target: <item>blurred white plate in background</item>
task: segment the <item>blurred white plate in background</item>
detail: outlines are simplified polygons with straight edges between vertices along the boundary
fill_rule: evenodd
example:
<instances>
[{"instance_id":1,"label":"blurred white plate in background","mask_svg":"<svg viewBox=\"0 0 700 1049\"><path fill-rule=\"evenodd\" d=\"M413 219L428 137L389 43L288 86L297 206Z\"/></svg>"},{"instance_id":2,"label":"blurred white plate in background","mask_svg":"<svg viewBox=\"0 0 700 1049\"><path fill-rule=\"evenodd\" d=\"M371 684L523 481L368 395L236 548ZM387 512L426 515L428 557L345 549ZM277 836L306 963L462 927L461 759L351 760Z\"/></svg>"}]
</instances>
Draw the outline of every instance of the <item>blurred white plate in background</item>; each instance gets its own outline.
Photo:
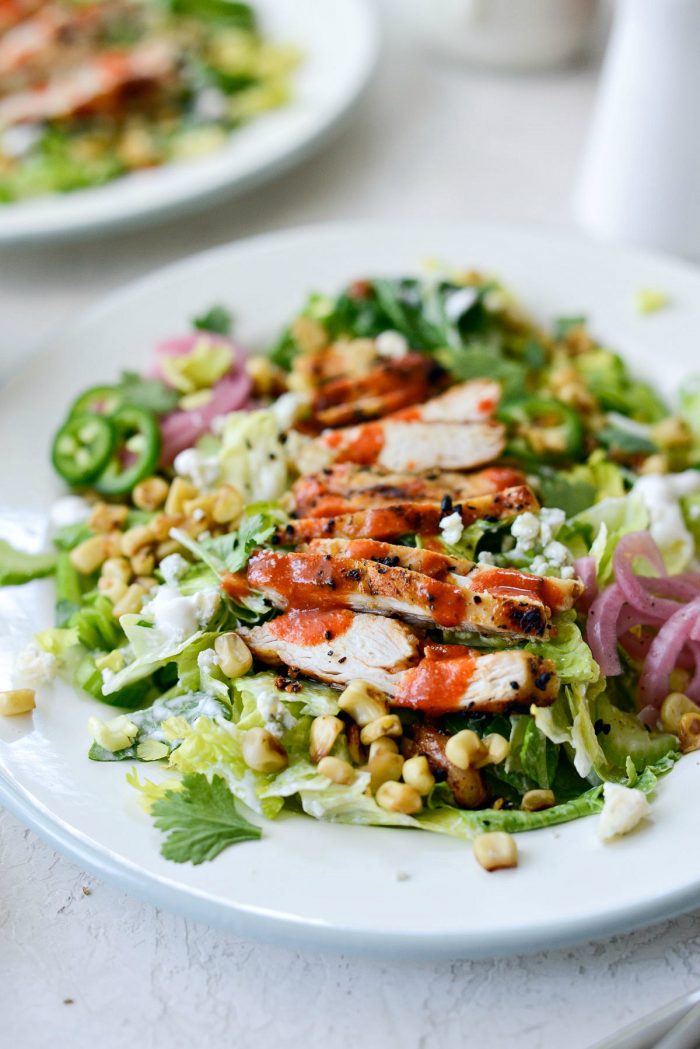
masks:
<instances>
[{"instance_id":1,"label":"blurred white plate in background","mask_svg":"<svg viewBox=\"0 0 700 1049\"><path fill-rule=\"evenodd\" d=\"M554 946L625 930L700 905L700 754L690 754L660 784L651 822L637 833L605 847L597 840L596 817L519 836L520 868L489 875L476 865L468 843L427 833L326 824L293 814L264 825L262 841L238 845L200 868L166 862L159 854L161 840L124 777L130 763L99 764L88 761L87 716L111 710L59 683L40 693L34 715L0 720L0 802L81 865L160 905L240 934L334 949L417 955L484 956ZM653 376L668 394L697 363L697 334L700 329L700 273L684 264L537 231L467 223L321 226L239 242L180 262L113 295L62 336L0 392L0 446L5 449L0 507L0 534L16 541L39 543L45 528L45 511L61 489L49 466L49 439L75 394L89 385L111 380L124 367L144 368L155 340L187 329L190 319L215 302L226 303L236 318L236 336L247 348L263 348L314 289L333 292L354 277L416 273L426 257L499 275L542 318L587 313L593 331L622 353L638 372ZM37 629L53 625L52 583L41 582L0 592L0 688L6 688L13 655ZM642 288L660 288L672 298L672 307L648 318L634 312L634 295Z\"/></svg>"},{"instance_id":2,"label":"blurred white plate in background","mask_svg":"<svg viewBox=\"0 0 700 1049\"><path fill-rule=\"evenodd\" d=\"M263 30L272 38L298 47L304 56L293 82L293 98L288 105L261 115L233 132L225 148L197 161L175 163L122 177L101 187L60 194L0 206L0 244L92 234L109 228L139 226L175 213L180 214L247 189L286 170L321 145L356 103L372 72L378 52L379 34L376 16L368 0L254 0Z\"/></svg>"}]
</instances>

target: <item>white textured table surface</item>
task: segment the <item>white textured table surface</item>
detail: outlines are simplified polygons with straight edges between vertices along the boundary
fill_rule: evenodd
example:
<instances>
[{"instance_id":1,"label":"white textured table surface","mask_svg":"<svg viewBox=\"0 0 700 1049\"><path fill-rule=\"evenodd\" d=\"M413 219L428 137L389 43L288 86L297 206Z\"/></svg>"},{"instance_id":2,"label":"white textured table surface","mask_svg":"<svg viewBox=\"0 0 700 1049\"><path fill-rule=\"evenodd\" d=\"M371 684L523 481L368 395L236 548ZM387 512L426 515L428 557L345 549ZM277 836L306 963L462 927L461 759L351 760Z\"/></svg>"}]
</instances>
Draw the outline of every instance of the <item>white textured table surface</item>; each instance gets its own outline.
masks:
<instances>
[{"instance_id":1,"label":"white textured table surface","mask_svg":"<svg viewBox=\"0 0 700 1049\"><path fill-rule=\"evenodd\" d=\"M25 1049L66 1044L72 1049L234 1044L239 1049L254 1047L365 1047L511 1049L579 1049L700 982L699 913L636 934L571 950L492 962L415 964L308 955L247 943L156 910L83 873L0 810L0 1044ZM439 68L416 51L399 25L400 0L385 1L385 12L392 15L385 56L369 97L345 133L329 149L277 182L223 206L163 228L61 247L15 249L0 254L0 370L12 368L50 333L110 289L192 251L260 231L337 218L474 216L568 223L571 185L593 93L594 75L591 70L522 79L502 79Z\"/></svg>"}]
</instances>

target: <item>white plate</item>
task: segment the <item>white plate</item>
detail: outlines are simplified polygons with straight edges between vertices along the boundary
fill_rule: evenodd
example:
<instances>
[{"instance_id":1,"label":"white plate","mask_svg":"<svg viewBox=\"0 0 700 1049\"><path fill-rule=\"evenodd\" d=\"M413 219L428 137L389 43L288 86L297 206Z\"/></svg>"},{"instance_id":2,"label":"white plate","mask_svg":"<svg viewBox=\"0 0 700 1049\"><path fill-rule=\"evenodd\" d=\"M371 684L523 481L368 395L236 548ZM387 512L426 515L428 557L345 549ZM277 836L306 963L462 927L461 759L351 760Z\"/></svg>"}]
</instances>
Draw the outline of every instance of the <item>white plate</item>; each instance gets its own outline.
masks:
<instances>
[{"instance_id":1,"label":"white plate","mask_svg":"<svg viewBox=\"0 0 700 1049\"><path fill-rule=\"evenodd\" d=\"M124 780L125 765L88 762L86 718L102 707L63 686L41 693L34 716L0 720L0 798L26 822L83 865L155 902L241 934L327 947L415 955L487 955L557 945L630 928L700 904L700 756L688 756L660 786L652 825L610 846L597 842L595 818L519 837L521 864L517 870L488 875L475 864L468 844L426 833L327 825L294 815L266 825L262 842L239 845L199 868L165 862L159 855L160 838ZM45 509L59 489L47 462L48 441L72 395L89 384L111 379L122 365L143 366L154 340L186 328L188 319L217 300L227 303L237 318L237 336L250 347L265 345L312 289L332 291L356 276L414 272L426 256L499 274L543 317L587 312L594 328L643 372L654 374L663 388L671 389L697 360L697 334L700 329L700 274L681 264L532 231L457 225L324 227L260 238L189 259L114 295L56 342L0 393L0 439L3 449L2 532L17 539L27 529L38 543ZM33 630L51 623L51 584L0 592L5 673L14 650ZM642 287L660 288L674 299L671 309L643 319L634 312L633 295Z\"/></svg>"},{"instance_id":2,"label":"white plate","mask_svg":"<svg viewBox=\"0 0 700 1049\"><path fill-rule=\"evenodd\" d=\"M289 168L323 143L353 107L370 77L377 56L379 37L376 16L367 0L254 0L263 29L271 38L296 45L303 52L303 62L294 77L294 96L289 105L261 115L234 132L225 148L201 160L173 164L123 177L103 186L0 206L0 244L85 235L109 228L141 226L172 213L180 214L244 190Z\"/></svg>"}]
</instances>

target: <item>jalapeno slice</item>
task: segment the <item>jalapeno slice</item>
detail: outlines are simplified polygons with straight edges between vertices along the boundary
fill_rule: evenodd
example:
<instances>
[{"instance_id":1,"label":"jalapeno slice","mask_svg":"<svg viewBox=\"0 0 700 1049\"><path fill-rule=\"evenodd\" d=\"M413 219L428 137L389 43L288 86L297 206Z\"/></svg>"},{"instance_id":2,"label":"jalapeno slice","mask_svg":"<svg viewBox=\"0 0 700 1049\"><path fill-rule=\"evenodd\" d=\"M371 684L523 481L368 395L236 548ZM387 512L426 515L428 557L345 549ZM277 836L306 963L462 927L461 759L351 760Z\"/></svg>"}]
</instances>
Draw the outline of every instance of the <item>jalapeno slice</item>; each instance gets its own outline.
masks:
<instances>
[{"instance_id":1,"label":"jalapeno slice","mask_svg":"<svg viewBox=\"0 0 700 1049\"><path fill-rule=\"evenodd\" d=\"M123 397L121 392L117 387L109 385L98 385L87 389L77 397L70 409L69 416L90 412L100 415L111 415L123 404Z\"/></svg>"},{"instance_id":2,"label":"jalapeno slice","mask_svg":"<svg viewBox=\"0 0 700 1049\"><path fill-rule=\"evenodd\" d=\"M504 405L499 412L499 417L508 425L509 435L507 454L523 459L542 461L555 461L580 458L583 452L583 426L579 414L563 402L552 399L534 397Z\"/></svg>"},{"instance_id":3,"label":"jalapeno slice","mask_svg":"<svg viewBox=\"0 0 700 1049\"><path fill-rule=\"evenodd\" d=\"M80 486L88 484L98 478L112 457L115 448L117 437L114 425L108 418L94 414L84 413L69 418L58 431L53 442L51 456L53 465L57 473L72 486Z\"/></svg>"},{"instance_id":4,"label":"jalapeno slice","mask_svg":"<svg viewBox=\"0 0 700 1049\"><path fill-rule=\"evenodd\" d=\"M116 445L109 461L95 484L96 490L105 495L119 495L129 492L132 488L156 469L160 456L162 441L159 427L153 412L133 406L126 406L119 409L110 417L116 432Z\"/></svg>"}]
</instances>

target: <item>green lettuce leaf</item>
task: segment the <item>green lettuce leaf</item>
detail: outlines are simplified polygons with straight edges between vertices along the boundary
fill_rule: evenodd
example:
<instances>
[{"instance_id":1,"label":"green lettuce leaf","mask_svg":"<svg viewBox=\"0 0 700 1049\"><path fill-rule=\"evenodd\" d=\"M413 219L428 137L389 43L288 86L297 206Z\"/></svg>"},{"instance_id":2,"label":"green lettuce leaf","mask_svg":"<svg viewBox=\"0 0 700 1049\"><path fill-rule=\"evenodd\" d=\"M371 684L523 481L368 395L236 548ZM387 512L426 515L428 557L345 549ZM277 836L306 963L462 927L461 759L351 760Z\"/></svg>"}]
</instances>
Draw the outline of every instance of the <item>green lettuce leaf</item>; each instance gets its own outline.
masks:
<instances>
[{"instance_id":1,"label":"green lettuce leaf","mask_svg":"<svg viewBox=\"0 0 700 1049\"><path fill-rule=\"evenodd\" d=\"M163 730L163 723L172 719L183 719L182 729L183 733L201 717L231 719L230 705L206 692L198 692L175 696L169 699L158 699L147 709L132 711L129 715L129 721L137 726L138 731L131 745L126 748L113 752L95 742L91 745L88 755L91 760L104 761L137 760L139 757L138 746L146 740L152 740L164 744L170 753L181 743L181 737Z\"/></svg>"}]
</instances>

